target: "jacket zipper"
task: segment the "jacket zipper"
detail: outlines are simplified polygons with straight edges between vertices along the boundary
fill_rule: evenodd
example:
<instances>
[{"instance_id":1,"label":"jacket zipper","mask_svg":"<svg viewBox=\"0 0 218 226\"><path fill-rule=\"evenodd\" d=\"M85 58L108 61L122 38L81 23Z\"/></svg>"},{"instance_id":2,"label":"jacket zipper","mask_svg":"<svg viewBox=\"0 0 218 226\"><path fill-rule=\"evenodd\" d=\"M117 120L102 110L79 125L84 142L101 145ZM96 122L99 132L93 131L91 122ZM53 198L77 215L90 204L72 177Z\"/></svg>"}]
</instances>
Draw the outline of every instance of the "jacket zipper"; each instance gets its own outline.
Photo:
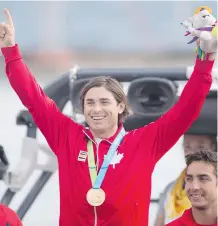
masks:
<instances>
[{"instance_id":1,"label":"jacket zipper","mask_svg":"<svg viewBox=\"0 0 218 226\"><path fill-rule=\"evenodd\" d=\"M97 158L96 169L98 173L99 161L98 150L100 142L99 144L95 143L96 145L96 154ZM95 219L94 222L94 226L97 226L97 207L94 207L94 215Z\"/></svg>"},{"instance_id":2,"label":"jacket zipper","mask_svg":"<svg viewBox=\"0 0 218 226\"><path fill-rule=\"evenodd\" d=\"M89 137L87 133L84 132L86 131L83 131L90 140L92 140L93 144L94 142L96 146L96 155L97 159L96 168L98 169L96 169L98 172L99 161L98 152L98 148L99 144L98 146L97 144L94 140ZM94 205L94 226L97 226L97 220L98 222L97 215L97 209Z\"/></svg>"}]
</instances>

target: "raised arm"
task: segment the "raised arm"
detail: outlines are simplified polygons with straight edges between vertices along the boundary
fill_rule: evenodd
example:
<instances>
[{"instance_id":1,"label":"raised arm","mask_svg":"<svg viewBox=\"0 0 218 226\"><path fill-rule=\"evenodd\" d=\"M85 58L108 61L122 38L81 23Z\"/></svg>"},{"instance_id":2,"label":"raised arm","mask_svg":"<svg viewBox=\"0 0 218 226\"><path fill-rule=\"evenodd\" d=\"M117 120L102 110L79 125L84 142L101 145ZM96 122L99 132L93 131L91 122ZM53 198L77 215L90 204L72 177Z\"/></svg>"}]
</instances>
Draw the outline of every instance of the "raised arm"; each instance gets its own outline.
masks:
<instances>
[{"instance_id":1,"label":"raised arm","mask_svg":"<svg viewBox=\"0 0 218 226\"><path fill-rule=\"evenodd\" d=\"M6 69L6 73L10 83L12 87L25 107L27 108L32 115L35 122L38 127L45 137L52 150L57 154L61 142L59 134L66 133L70 125L75 127L75 130L80 126L61 113L54 102L50 98L46 96L42 89L37 83L27 66L25 65L18 47L15 43L15 35L12 19L7 9L5 11L6 18L7 24L0 24L0 44L3 55L5 59ZM64 140L66 136L61 136Z\"/></svg>"},{"instance_id":2,"label":"raised arm","mask_svg":"<svg viewBox=\"0 0 218 226\"><path fill-rule=\"evenodd\" d=\"M195 67L191 76L189 80L185 86L181 95L177 103L166 113L156 121L144 127L137 130L132 133L138 143L141 150L144 151L146 156L150 155L154 164L170 149L189 128L192 124L198 117L201 111L203 105L212 83L212 76L211 76L214 60L206 60L202 61L198 59L196 59Z\"/></svg>"},{"instance_id":3,"label":"raised arm","mask_svg":"<svg viewBox=\"0 0 218 226\"><path fill-rule=\"evenodd\" d=\"M176 103L174 107L170 110L158 120L156 122L154 126L157 133L154 151L155 159L157 161L169 150L190 127L200 114L203 105L212 83L212 77L211 75L214 61L209 60L201 61L200 59L196 59L194 70L181 95L178 102Z\"/></svg>"}]
</instances>

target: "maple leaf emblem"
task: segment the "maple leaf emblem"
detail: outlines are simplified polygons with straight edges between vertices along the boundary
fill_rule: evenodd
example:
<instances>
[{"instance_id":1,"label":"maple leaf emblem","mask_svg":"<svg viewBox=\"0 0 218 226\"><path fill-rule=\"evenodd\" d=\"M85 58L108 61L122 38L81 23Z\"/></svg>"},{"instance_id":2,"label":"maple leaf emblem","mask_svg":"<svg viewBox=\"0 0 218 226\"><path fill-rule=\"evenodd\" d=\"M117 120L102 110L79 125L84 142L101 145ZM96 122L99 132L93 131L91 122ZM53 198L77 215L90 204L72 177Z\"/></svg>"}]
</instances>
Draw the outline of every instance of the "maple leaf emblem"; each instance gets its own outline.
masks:
<instances>
[{"instance_id":1,"label":"maple leaf emblem","mask_svg":"<svg viewBox=\"0 0 218 226\"><path fill-rule=\"evenodd\" d=\"M120 163L120 162L123 157L123 153L121 154L116 151L110 163L110 165L113 165L113 169L115 169L115 165L119 163ZM106 158L106 155L104 155L104 158Z\"/></svg>"}]
</instances>

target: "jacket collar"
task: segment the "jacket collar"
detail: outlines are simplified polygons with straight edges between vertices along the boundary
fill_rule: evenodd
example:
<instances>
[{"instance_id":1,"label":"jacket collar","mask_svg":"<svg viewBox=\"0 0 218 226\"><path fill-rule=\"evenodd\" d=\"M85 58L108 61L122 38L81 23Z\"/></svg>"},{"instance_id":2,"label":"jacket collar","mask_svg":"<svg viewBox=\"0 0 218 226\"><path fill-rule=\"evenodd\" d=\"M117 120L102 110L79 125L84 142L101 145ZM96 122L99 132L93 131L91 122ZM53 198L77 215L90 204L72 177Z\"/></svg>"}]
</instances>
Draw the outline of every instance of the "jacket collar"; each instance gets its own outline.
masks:
<instances>
[{"instance_id":1,"label":"jacket collar","mask_svg":"<svg viewBox=\"0 0 218 226\"><path fill-rule=\"evenodd\" d=\"M124 124L120 123L116 132L114 135L108 138L102 140L108 141L106 142L112 143L116 137L123 127L123 125ZM90 139L94 142L95 142L94 139L93 135L88 127L85 127L83 131L85 135L88 139Z\"/></svg>"},{"instance_id":2,"label":"jacket collar","mask_svg":"<svg viewBox=\"0 0 218 226\"><path fill-rule=\"evenodd\" d=\"M197 225L196 224L193 218L192 212L192 208L190 208L186 210L185 211L183 214L182 219L181 217L182 222L187 224L188 223L193 225Z\"/></svg>"},{"instance_id":3,"label":"jacket collar","mask_svg":"<svg viewBox=\"0 0 218 226\"><path fill-rule=\"evenodd\" d=\"M192 208L190 208L186 210L185 211L180 219L180 222L183 223L188 226L190 225L195 226L199 226L197 225L201 226L200 225L196 223L193 217L192 210Z\"/></svg>"}]
</instances>

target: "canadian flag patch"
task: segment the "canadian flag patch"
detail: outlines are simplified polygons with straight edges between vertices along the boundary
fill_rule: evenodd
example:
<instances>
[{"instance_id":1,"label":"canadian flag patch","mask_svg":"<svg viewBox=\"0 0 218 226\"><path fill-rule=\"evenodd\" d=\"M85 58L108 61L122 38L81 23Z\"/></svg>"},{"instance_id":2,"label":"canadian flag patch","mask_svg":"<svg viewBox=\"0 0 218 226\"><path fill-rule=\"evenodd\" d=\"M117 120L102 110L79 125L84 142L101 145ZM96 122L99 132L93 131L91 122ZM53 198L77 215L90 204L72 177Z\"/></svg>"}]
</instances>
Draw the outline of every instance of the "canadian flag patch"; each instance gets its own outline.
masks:
<instances>
[{"instance_id":1,"label":"canadian flag patch","mask_svg":"<svg viewBox=\"0 0 218 226\"><path fill-rule=\"evenodd\" d=\"M118 153L118 151L116 151L110 163L111 166L112 164L113 168L114 169L115 169L115 165L120 163L120 162L124 156L124 154L122 153ZM106 155L105 154L104 158L108 157Z\"/></svg>"},{"instance_id":2,"label":"canadian flag patch","mask_svg":"<svg viewBox=\"0 0 218 226\"><path fill-rule=\"evenodd\" d=\"M88 155L88 152L86 151L80 150L78 157L78 161L80 161L85 162Z\"/></svg>"}]
</instances>

